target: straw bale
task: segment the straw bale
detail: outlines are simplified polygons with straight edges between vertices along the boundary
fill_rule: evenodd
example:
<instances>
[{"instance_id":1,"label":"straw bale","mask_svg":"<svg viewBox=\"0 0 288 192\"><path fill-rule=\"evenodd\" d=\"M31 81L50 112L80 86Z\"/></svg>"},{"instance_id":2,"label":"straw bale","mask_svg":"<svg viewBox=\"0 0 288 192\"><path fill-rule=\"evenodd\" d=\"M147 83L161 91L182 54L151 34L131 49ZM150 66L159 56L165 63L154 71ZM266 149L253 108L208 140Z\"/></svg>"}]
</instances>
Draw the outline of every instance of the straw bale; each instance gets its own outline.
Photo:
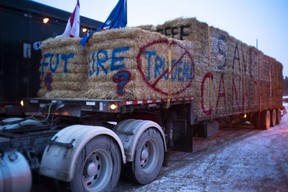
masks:
<instances>
[{"instance_id":1,"label":"straw bale","mask_svg":"<svg viewBox=\"0 0 288 192\"><path fill-rule=\"evenodd\" d=\"M54 81L51 85L52 90L67 90L78 91L82 88L80 87L83 86L83 82L77 82L61 81ZM41 82L40 85L40 87L46 87L44 82Z\"/></svg>"},{"instance_id":2,"label":"straw bale","mask_svg":"<svg viewBox=\"0 0 288 192\"><path fill-rule=\"evenodd\" d=\"M80 42L81 38L49 38L42 42L41 47L42 51L43 49L45 50L47 49L61 46L66 47L73 47L81 49L81 48L84 49L81 45L81 47L77 45L80 45Z\"/></svg>"},{"instance_id":3,"label":"straw bale","mask_svg":"<svg viewBox=\"0 0 288 192\"><path fill-rule=\"evenodd\" d=\"M142 47L144 43L150 42L156 39L165 38L165 36L163 36L158 33L151 33L144 30L142 30L138 28L123 28L121 29L115 29L92 34L94 35L90 38L90 39L87 44L88 49L87 50L89 55L89 51L98 50L100 46L101 48L105 47L105 49L111 49L116 48L120 46L123 46L123 44L128 45L126 46L134 48L133 47L137 48ZM139 41L135 41L136 38Z\"/></svg>"},{"instance_id":4,"label":"straw bale","mask_svg":"<svg viewBox=\"0 0 288 192\"><path fill-rule=\"evenodd\" d=\"M211 115L216 115L225 113L232 113L241 110L253 110L256 106L260 108L257 98L262 97L261 102L263 107L265 102L271 102L265 98L270 98L271 92L269 89L267 78L271 74L270 65L272 62L259 51L251 47L231 36L226 32L217 28L211 27L204 23L200 22L193 18L178 18L173 20L165 22L164 24L156 26L156 31L167 36L183 40L192 42L192 50L195 66L195 76L192 85L195 91L192 95L195 96L195 103L197 110L199 119L208 115L211 108ZM264 87L259 92L259 87Z\"/></svg>"},{"instance_id":5,"label":"straw bale","mask_svg":"<svg viewBox=\"0 0 288 192\"><path fill-rule=\"evenodd\" d=\"M158 33L153 33L137 28L131 28L116 30L120 37L115 40L115 36L109 39L111 32L94 34L87 49L89 62L88 90L86 94L88 98L94 97L97 98L110 98L143 99L166 98L170 94L174 96L181 93L183 97L187 88L191 82L194 74L193 59L189 52L192 48L190 43L170 39ZM125 95L117 94L117 84L113 79L121 70L128 71L130 76L125 85ZM173 64L171 74L171 84L169 87L168 74L168 51L170 48L173 60ZM113 50L117 49L121 50L124 46L125 49L122 54L116 54L119 61L115 61L113 54ZM102 57L97 54L99 50L105 53ZM104 44L101 42L96 42L100 39L105 39ZM110 48L109 44L113 45L114 49ZM131 35L134 39L128 39ZM116 65L117 70L114 69ZM99 63L100 59L101 67Z\"/></svg>"},{"instance_id":6,"label":"straw bale","mask_svg":"<svg viewBox=\"0 0 288 192\"><path fill-rule=\"evenodd\" d=\"M82 88L80 87L84 85L83 84L82 82L67 82L63 81L65 82L61 81L63 82L53 82L53 86L54 90L67 90L78 91Z\"/></svg>"},{"instance_id":7,"label":"straw bale","mask_svg":"<svg viewBox=\"0 0 288 192\"><path fill-rule=\"evenodd\" d=\"M69 61L69 64L65 66L64 64L59 64L57 68L57 72L55 73L59 72L68 74L71 73L80 73L87 74L88 68L87 63L85 64L80 64L70 63ZM46 73L50 73L51 71L50 67L45 67L45 68L41 66L39 68L39 72L42 73L42 72ZM41 63L43 63L42 61Z\"/></svg>"},{"instance_id":8,"label":"straw bale","mask_svg":"<svg viewBox=\"0 0 288 192\"><path fill-rule=\"evenodd\" d=\"M45 48L46 52L66 54L76 54L80 53L84 51L84 47L77 45L72 45L62 46L64 45L56 46L55 44L55 47L49 47Z\"/></svg>"},{"instance_id":9,"label":"straw bale","mask_svg":"<svg viewBox=\"0 0 288 192\"><path fill-rule=\"evenodd\" d=\"M40 97L49 98L82 98L80 92L68 90L54 90L47 92L42 96ZM38 90L40 91L42 89ZM39 95L39 91L38 94Z\"/></svg>"},{"instance_id":10,"label":"straw bale","mask_svg":"<svg viewBox=\"0 0 288 192\"><path fill-rule=\"evenodd\" d=\"M114 76L117 72L118 71L113 72L109 72L109 75L105 74L102 69L92 69L91 65L90 65L88 81L93 82L110 82L111 80L111 76ZM138 72L137 67L137 63L135 63L135 61L127 59L128 64L130 64L131 68L126 67L128 68L125 69L129 69L130 75L130 80L133 80L137 78ZM108 67L105 69L108 71L110 71L110 68ZM126 60L125 63L126 65Z\"/></svg>"},{"instance_id":11,"label":"straw bale","mask_svg":"<svg viewBox=\"0 0 288 192\"><path fill-rule=\"evenodd\" d=\"M45 97L45 95L47 92L48 91L44 88L42 87L38 90L37 95L39 97Z\"/></svg>"},{"instance_id":12,"label":"straw bale","mask_svg":"<svg viewBox=\"0 0 288 192\"><path fill-rule=\"evenodd\" d=\"M156 32L156 26L152 25L140 25L142 26L138 26L136 27L144 30L146 30Z\"/></svg>"},{"instance_id":13,"label":"straw bale","mask_svg":"<svg viewBox=\"0 0 288 192\"><path fill-rule=\"evenodd\" d=\"M59 73L53 73L51 79L52 77L51 81L54 82L61 82L65 81L70 82L83 82L87 80L87 70L86 73L63 73L57 72ZM44 77L40 77L41 82L42 81L45 81L45 78Z\"/></svg>"},{"instance_id":14,"label":"straw bale","mask_svg":"<svg viewBox=\"0 0 288 192\"><path fill-rule=\"evenodd\" d=\"M79 45L79 39L49 39L43 43L43 49L42 58L47 53L52 53L53 57L50 62L49 58L41 61L42 65L40 69L42 83L37 95L50 98L57 97L62 97L98 99L123 99L127 100L142 99L162 99L188 97L193 97L197 116L199 120L222 116L226 114L250 111L269 106L281 105L281 100L274 97L281 95L283 83L281 77L282 65L274 59L267 56L255 48L251 47L231 36L227 32L198 21L194 18L178 18L156 26L148 25L135 28L115 29L94 33L84 48ZM57 54L71 54L75 55L69 61L66 67L64 61L56 58ZM169 66L168 52L170 49L172 56L172 65Z\"/></svg>"},{"instance_id":15,"label":"straw bale","mask_svg":"<svg viewBox=\"0 0 288 192\"><path fill-rule=\"evenodd\" d=\"M59 62L62 64L64 64L64 60L65 61L67 57L67 59L69 62L69 64L77 64L82 65L86 64L86 52L85 54L81 54L84 52L74 53L67 53L55 52L55 50L50 49L52 50L50 50L46 50L42 52L42 56L41 63L45 62L46 63L50 63L50 62L54 63ZM52 59L51 61L49 60ZM58 58L58 62L57 60Z\"/></svg>"},{"instance_id":16,"label":"straw bale","mask_svg":"<svg viewBox=\"0 0 288 192\"><path fill-rule=\"evenodd\" d=\"M87 47L89 47L93 44L100 42L105 42L103 41L108 40L112 42L114 41L112 40L116 40L124 38L129 38L133 39L133 38L137 37L138 34L136 34L135 35L134 30L130 30L133 28L120 28L118 29L106 30L95 33L93 35L89 40L87 43Z\"/></svg>"},{"instance_id":17,"label":"straw bale","mask_svg":"<svg viewBox=\"0 0 288 192\"><path fill-rule=\"evenodd\" d=\"M133 46L131 46L132 42L131 39L126 39L124 42L123 40L121 44L120 41L122 40L119 40L116 44L114 40L111 44L105 41L105 44L98 43L94 45L92 45L90 49L92 51L88 52L88 58L87 56L88 62L94 62L98 59L103 60L107 59L107 57L110 53L110 56L114 51L115 57L119 58L120 57L124 57L128 59L131 58L132 60L139 51L139 47ZM127 47L129 51L117 51L117 47L121 46L122 45L126 45L126 49ZM105 47L105 51L103 51L103 47Z\"/></svg>"},{"instance_id":18,"label":"straw bale","mask_svg":"<svg viewBox=\"0 0 288 192\"><path fill-rule=\"evenodd\" d=\"M40 81L41 79L40 89L38 92L38 96L51 97L77 97L80 90L83 85L83 82L87 80L87 76L88 69L85 48L80 45L80 38L51 38L43 41L41 49L42 49L42 56L41 65L39 69L40 73Z\"/></svg>"},{"instance_id":19,"label":"straw bale","mask_svg":"<svg viewBox=\"0 0 288 192\"><path fill-rule=\"evenodd\" d=\"M156 31L160 32L160 33L172 38L176 38L176 39L189 41L193 43L194 53L195 55L200 56L202 56L201 55L205 57L207 55L208 35L208 26L206 23L197 21L195 18L178 18L173 20L165 22L163 25L157 25L156 27Z\"/></svg>"},{"instance_id":20,"label":"straw bale","mask_svg":"<svg viewBox=\"0 0 288 192\"><path fill-rule=\"evenodd\" d=\"M88 88L84 95L86 98L93 99L97 98L104 99L118 99L120 98L119 97L116 93L115 95L115 90L117 86L118 85L113 82L109 81L103 82L96 82L98 83L88 81L87 84L87 88ZM133 86L133 84L128 84L126 87L125 95L122 97L120 97L122 99L131 99L131 96L133 96L135 90Z\"/></svg>"}]
</instances>

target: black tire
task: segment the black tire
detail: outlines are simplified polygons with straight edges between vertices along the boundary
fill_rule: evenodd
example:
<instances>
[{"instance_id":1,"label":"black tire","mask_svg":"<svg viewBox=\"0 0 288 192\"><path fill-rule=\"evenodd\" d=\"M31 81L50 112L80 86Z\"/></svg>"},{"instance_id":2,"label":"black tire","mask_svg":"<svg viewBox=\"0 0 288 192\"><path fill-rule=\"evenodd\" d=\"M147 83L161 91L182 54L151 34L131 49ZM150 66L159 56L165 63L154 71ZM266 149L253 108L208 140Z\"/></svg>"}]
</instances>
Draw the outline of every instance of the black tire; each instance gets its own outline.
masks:
<instances>
[{"instance_id":1,"label":"black tire","mask_svg":"<svg viewBox=\"0 0 288 192\"><path fill-rule=\"evenodd\" d=\"M271 109L273 110L270 110L271 118L271 127L274 127L276 124L277 114L275 109Z\"/></svg>"},{"instance_id":2,"label":"black tire","mask_svg":"<svg viewBox=\"0 0 288 192\"><path fill-rule=\"evenodd\" d=\"M82 150L76 161L76 166L74 175L73 179L70 183L70 190L73 192L81 192L109 191L113 191L117 184L120 176L121 168L121 156L117 144L110 138L106 136L97 136L88 142Z\"/></svg>"},{"instance_id":3,"label":"black tire","mask_svg":"<svg viewBox=\"0 0 288 192\"><path fill-rule=\"evenodd\" d=\"M276 108L276 123L277 125L280 124L281 120L281 110L278 108Z\"/></svg>"},{"instance_id":4,"label":"black tire","mask_svg":"<svg viewBox=\"0 0 288 192\"><path fill-rule=\"evenodd\" d=\"M254 126L256 129L260 129L260 112L256 112L256 113L252 115L251 121Z\"/></svg>"},{"instance_id":5,"label":"black tire","mask_svg":"<svg viewBox=\"0 0 288 192\"><path fill-rule=\"evenodd\" d=\"M264 130L268 130L270 128L271 122L271 116L269 110L265 110L261 112L260 117L260 129Z\"/></svg>"},{"instance_id":6,"label":"black tire","mask_svg":"<svg viewBox=\"0 0 288 192\"><path fill-rule=\"evenodd\" d=\"M147 184L153 181L157 177L161 170L164 158L164 145L160 133L156 130L152 128L149 128L141 135L139 139L137 144L133 161L124 167L127 174L128 179L136 183L141 184Z\"/></svg>"},{"instance_id":7,"label":"black tire","mask_svg":"<svg viewBox=\"0 0 288 192\"><path fill-rule=\"evenodd\" d=\"M165 121L166 133L167 137L167 141L169 148L174 148L174 127L173 122L176 121L177 115L175 112L169 112L169 113L166 118Z\"/></svg>"}]
</instances>

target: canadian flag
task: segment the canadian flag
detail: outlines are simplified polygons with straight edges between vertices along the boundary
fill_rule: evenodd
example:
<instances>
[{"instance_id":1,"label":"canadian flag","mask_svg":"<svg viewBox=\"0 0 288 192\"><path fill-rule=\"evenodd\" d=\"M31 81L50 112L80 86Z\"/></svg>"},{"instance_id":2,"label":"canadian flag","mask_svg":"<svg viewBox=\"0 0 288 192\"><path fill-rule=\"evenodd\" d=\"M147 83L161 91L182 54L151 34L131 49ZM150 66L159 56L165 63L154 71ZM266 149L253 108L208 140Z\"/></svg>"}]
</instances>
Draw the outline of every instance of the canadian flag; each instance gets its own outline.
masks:
<instances>
[{"instance_id":1,"label":"canadian flag","mask_svg":"<svg viewBox=\"0 0 288 192\"><path fill-rule=\"evenodd\" d=\"M79 0L77 0L77 3L75 8L73 12L69 18L65 29L64 33L61 35L56 36L56 38L71 37L79 37L80 29L80 5Z\"/></svg>"}]
</instances>

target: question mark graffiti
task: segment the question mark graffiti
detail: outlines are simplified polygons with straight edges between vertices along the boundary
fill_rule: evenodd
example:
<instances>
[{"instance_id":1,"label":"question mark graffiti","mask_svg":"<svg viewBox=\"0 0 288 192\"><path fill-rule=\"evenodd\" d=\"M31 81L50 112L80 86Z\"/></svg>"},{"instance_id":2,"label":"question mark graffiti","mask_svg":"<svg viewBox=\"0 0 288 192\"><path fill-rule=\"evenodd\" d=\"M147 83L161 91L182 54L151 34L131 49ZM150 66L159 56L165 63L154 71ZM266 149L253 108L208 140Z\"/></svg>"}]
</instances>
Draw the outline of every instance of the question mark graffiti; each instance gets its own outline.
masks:
<instances>
[{"instance_id":1,"label":"question mark graffiti","mask_svg":"<svg viewBox=\"0 0 288 192\"><path fill-rule=\"evenodd\" d=\"M44 84L46 88L48 91L52 91L53 87L52 89L52 81L53 83L52 74L51 73L47 73L44 78Z\"/></svg>"},{"instance_id":2,"label":"question mark graffiti","mask_svg":"<svg viewBox=\"0 0 288 192\"><path fill-rule=\"evenodd\" d=\"M113 82L117 83L117 94L121 96L123 96L125 93L124 86L130 81L131 73L129 71L125 70L122 70L118 72L113 76Z\"/></svg>"}]
</instances>

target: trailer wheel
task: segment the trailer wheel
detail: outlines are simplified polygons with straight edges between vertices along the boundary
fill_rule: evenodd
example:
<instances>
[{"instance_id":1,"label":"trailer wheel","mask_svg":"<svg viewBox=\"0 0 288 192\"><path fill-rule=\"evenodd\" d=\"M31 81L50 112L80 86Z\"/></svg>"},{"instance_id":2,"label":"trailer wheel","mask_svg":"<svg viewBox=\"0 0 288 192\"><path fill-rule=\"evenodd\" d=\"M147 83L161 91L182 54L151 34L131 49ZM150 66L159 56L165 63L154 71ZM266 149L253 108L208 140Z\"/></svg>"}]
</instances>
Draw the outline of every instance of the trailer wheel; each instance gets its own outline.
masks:
<instances>
[{"instance_id":1,"label":"trailer wheel","mask_svg":"<svg viewBox=\"0 0 288 192\"><path fill-rule=\"evenodd\" d=\"M276 121L277 117L276 111L277 110L273 109L270 111L271 117L271 127L274 127L276 125Z\"/></svg>"},{"instance_id":2,"label":"trailer wheel","mask_svg":"<svg viewBox=\"0 0 288 192\"><path fill-rule=\"evenodd\" d=\"M73 192L85 191L89 192L100 191L113 191L117 184L120 176L121 166L121 156L118 148L114 141L110 138L105 136L98 136L88 142L82 150L76 162L77 162L73 179L70 184L70 190Z\"/></svg>"},{"instance_id":3,"label":"trailer wheel","mask_svg":"<svg viewBox=\"0 0 288 192\"><path fill-rule=\"evenodd\" d=\"M164 157L164 147L163 143L162 138L159 132L152 128L150 128L143 132L143 133L140 137L137 144L134 158L132 162L128 164L124 167L127 174L128 179L139 184L146 184L152 182L158 175L161 169L163 163Z\"/></svg>"},{"instance_id":4,"label":"trailer wheel","mask_svg":"<svg viewBox=\"0 0 288 192\"><path fill-rule=\"evenodd\" d=\"M281 112L279 108L276 108L276 124L280 124L281 120Z\"/></svg>"},{"instance_id":5,"label":"trailer wheel","mask_svg":"<svg viewBox=\"0 0 288 192\"><path fill-rule=\"evenodd\" d=\"M256 113L252 115L251 121L255 128L257 129L261 129L260 126L260 112L256 112Z\"/></svg>"},{"instance_id":6,"label":"trailer wheel","mask_svg":"<svg viewBox=\"0 0 288 192\"><path fill-rule=\"evenodd\" d=\"M261 112L260 117L260 129L268 130L270 128L271 122L271 116L269 110L265 110Z\"/></svg>"}]
</instances>

